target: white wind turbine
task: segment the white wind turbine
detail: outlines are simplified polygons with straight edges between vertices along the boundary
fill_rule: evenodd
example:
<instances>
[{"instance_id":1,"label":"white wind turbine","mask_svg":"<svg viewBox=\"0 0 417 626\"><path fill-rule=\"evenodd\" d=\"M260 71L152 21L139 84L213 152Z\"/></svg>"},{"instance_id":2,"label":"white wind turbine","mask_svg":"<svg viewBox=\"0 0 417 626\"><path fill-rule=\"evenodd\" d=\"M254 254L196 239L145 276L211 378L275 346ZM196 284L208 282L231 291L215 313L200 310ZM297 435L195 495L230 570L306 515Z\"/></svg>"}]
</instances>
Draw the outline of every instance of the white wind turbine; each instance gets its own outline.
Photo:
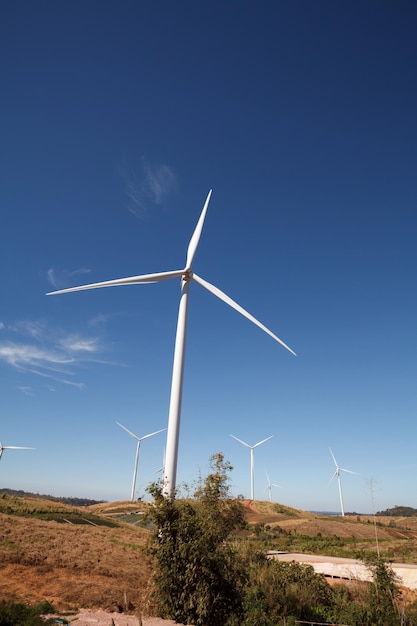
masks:
<instances>
[{"instance_id":1,"label":"white wind turbine","mask_svg":"<svg viewBox=\"0 0 417 626\"><path fill-rule=\"evenodd\" d=\"M281 488L281 486L277 484L271 482L268 474L267 470L265 470L267 481L267 486L265 490L268 491L269 499L270 502L272 502L272 487L276 487Z\"/></svg>"},{"instance_id":2,"label":"white wind turbine","mask_svg":"<svg viewBox=\"0 0 417 626\"><path fill-rule=\"evenodd\" d=\"M141 441L166 430L166 428L159 430L141 437L138 436L129 430L124 426L120 423L116 421L117 424L123 429L132 437L137 440L135 460L133 478L131 496L131 500L133 503L134 498L136 482L139 456Z\"/></svg>"},{"instance_id":3,"label":"white wind turbine","mask_svg":"<svg viewBox=\"0 0 417 626\"><path fill-rule=\"evenodd\" d=\"M250 448L251 466L251 500L254 500L254 449L267 441L274 436L270 436L263 440L257 443L252 446L238 438L233 435L229 435L246 447Z\"/></svg>"},{"instance_id":4,"label":"white wind turbine","mask_svg":"<svg viewBox=\"0 0 417 626\"><path fill-rule=\"evenodd\" d=\"M173 278L181 278L181 291L174 354L166 450L164 485L164 495L172 499L175 494L181 409L185 354L188 302L190 285L193 280L233 308L260 328L293 354L296 353L265 326L218 288L193 273L192 266L197 249L212 191L210 189L199 219L188 246L186 264L183 269L118 279L75 287L52 292L46 295L57 294L96 288L158 282Z\"/></svg>"},{"instance_id":5,"label":"white wind turbine","mask_svg":"<svg viewBox=\"0 0 417 626\"><path fill-rule=\"evenodd\" d=\"M21 450L32 450L36 449L31 447L13 446L3 446L3 445L0 441L0 460L2 456L4 450L8 449Z\"/></svg>"},{"instance_id":6,"label":"white wind turbine","mask_svg":"<svg viewBox=\"0 0 417 626\"><path fill-rule=\"evenodd\" d=\"M161 473L163 478L165 466L165 447L164 447L162 460L162 464L158 469L153 472L153 474L157 474Z\"/></svg>"},{"instance_id":7,"label":"white wind turbine","mask_svg":"<svg viewBox=\"0 0 417 626\"><path fill-rule=\"evenodd\" d=\"M330 447L329 448L330 452L334 462L336 469L330 480L331 481L337 476L339 494L340 500L341 512L342 516L345 516L343 498L342 493L341 480L340 473L342 472L354 474L358 473L339 467L334 455Z\"/></svg>"}]
</instances>

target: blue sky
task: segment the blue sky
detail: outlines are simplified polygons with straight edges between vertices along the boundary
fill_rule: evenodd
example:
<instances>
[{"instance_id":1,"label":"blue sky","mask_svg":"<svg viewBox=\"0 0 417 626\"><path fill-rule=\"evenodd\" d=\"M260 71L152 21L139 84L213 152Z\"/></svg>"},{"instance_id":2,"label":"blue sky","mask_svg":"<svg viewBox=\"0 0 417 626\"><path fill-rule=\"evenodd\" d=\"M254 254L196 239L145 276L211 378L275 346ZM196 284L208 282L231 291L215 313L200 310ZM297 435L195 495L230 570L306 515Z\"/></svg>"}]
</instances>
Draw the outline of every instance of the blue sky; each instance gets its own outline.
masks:
<instances>
[{"instance_id":1,"label":"blue sky","mask_svg":"<svg viewBox=\"0 0 417 626\"><path fill-rule=\"evenodd\" d=\"M39 2L5 2L0 22L1 97L0 274L3 295L0 306L0 439L4 445L33 446L35 451L6 450L0 462L0 486L51 494L112 500L129 498L136 444L115 420L141 436L167 426L173 350L180 289L179 280L46 297L46 292L75 285L183 267L188 243L210 188L214 189L193 269L228 294L297 351L296 358L245 319L196 284L191 287L178 472L178 484L206 475L210 455L220 450L232 464L232 493L250 495L250 452L229 434L252 444L274 435L255 451L255 498L267 499L265 469L274 483L273 500L304 509L338 511L339 503L329 445L340 465L359 474L343 476L345 510L363 512L399 505L417 506L416 488L417 140L417 10L414 3L369 0L272 2ZM161 465L165 443L164 432L143 442L140 453L137 495L141 495Z\"/></svg>"}]
</instances>

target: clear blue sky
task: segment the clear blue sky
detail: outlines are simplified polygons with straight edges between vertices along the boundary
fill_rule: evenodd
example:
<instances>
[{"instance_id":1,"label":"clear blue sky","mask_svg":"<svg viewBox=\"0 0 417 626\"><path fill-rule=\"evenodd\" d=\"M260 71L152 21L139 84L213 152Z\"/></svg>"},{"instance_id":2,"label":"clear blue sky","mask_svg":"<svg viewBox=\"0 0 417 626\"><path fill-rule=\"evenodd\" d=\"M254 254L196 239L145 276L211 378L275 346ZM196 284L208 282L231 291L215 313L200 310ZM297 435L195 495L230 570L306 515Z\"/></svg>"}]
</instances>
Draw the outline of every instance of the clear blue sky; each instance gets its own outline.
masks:
<instances>
[{"instance_id":1,"label":"clear blue sky","mask_svg":"<svg viewBox=\"0 0 417 626\"><path fill-rule=\"evenodd\" d=\"M167 426L172 360L180 287L177 280L152 285L112 288L46 298L47 291L96 281L181 268L185 262L187 246L210 187L213 193L194 265L196 272L234 298L296 351L297 358L194 282L191 289L178 474L179 485L206 474L210 455L220 450L232 464L232 493L250 496L250 453L230 433L252 445L273 434L273 438L255 450L255 498L267 499L265 470L283 489L273 489L273 500L304 509L340 510L329 445L341 466L359 474L343 476L345 510L365 512L379 510L398 504L417 507L416 479L417 251L417 9L414 1L330 0L197 2L3 1L0 23L1 86L0 197L2 220L0 250L0 439L4 445L33 446L36 451L5 450L0 463L0 486L56 495L112 500L129 498L136 442L115 424L116 419L140 436ZM163 461L165 432L142 442L137 494L141 496Z\"/></svg>"}]
</instances>

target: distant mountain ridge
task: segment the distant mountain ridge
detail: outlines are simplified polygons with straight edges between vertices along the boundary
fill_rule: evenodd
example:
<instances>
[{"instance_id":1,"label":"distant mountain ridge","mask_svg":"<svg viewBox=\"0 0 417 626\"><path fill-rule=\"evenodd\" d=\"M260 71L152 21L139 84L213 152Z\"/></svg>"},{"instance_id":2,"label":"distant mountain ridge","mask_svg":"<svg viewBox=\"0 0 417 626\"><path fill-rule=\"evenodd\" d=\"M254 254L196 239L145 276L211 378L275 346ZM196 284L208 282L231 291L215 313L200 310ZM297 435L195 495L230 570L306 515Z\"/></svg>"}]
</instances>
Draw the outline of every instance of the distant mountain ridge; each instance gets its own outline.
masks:
<instances>
[{"instance_id":1,"label":"distant mountain ridge","mask_svg":"<svg viewBox=\"0 0 417 626\"><path fill-rule=\"evenodd\" d=\"M97 500L85 498L71 497L58 497L50 495L41 494L37 494L20 490L15 490L7 488L0 488L0 495L5 494L9 496L21 497L22 498L27 498L44 499L62 503L72 506L80 507L93 505L97 504L101 504L107 501L102 500Z\"/></svg>"}]
</instances>

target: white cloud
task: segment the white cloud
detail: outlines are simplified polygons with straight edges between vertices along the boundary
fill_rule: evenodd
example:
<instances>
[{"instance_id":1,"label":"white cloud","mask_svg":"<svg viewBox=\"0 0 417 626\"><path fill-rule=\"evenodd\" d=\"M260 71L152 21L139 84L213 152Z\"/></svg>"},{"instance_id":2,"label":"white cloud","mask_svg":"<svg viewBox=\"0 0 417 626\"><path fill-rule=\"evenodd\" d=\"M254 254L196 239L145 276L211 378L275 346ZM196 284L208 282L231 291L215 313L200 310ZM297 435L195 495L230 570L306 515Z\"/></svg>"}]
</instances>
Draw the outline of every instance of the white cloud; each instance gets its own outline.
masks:
<instances>
[{"instance_id":1,"label":"white cloud","mask_svg":"<svg viewBox=\"0 0 417 626\"><path fill-rule=\"evenodd\" d=\"M80 388L84 387L84 383L75 380L76 376L80 369L88 363L110 364L100 358L104 349L98 337L85 336L75 333L64 335L49 330L44 322L38 321L18 321L7 329L13 334L9 340L0 342L0 362L21 371L43 377ZM24 393L29 393L30 387L23 385L19 387ZM20 335L22 340L16 340L16 335Z\"/></svg>"},{"instance_id":2,"label":"white cloud","mask_svg":"<svg viewBox=\"0 0 417 626\"><path fill-rule=\"evenodd\" d=\"M47 281L56 289L64 288L70 285L71 287L74 282L76 276L90 273L92 271L86 268L80 268L76 270L71 271L65 270L57 270L53 268L49 268L47 272Z\"/></svg>"},{"instance_id":3,"label":"white cloud","mask_svg":"<svg viewBox=\"0 0 417 626\"><path fill-rule=\"evenodd\" d=\"M44 367L59 364L61 365L73 362L73 359L67 359L64 355L60 355L53 351L47 350L30 345L13 343L9 342L9 343L0 344L0 358L9 364L19 368L23 368L35 365L44 364Z\"/></svg>"},{"instance_id":4,"label":"white cloud","mask_svg":"<svg viewBox=\"0 0 417 626\"><path fill-rule=\"evenodd\" d=\"M14 323L9 329L14 332L19 334L23 334L37 340L41 340L45 333L45 323L41 321L29 321L19 321Z\"/></svg>"},{"instance_id":5,"label":"white cloud","mask_svg":"<svg viewBox=\"0 0 417 626\"><path fill-rule=\"evenodd\" d=\"M152 206L161 205L167 197L176 191L177 187L177 178L172 168L164 164L152 165L142 158L142 165L139 173L130 168L124 167L122 173L125 184L125 191L129 199L128 208L133 214L139 217L145 216L149 211Z\"/></svg>"},{"instance_id":6,"label":"white cloud","mask_svg":"<svg viewBox=\"0 0 417 626\"><path fill-rule=\"evenodd\" d=\"M168 194L169 194L176 188L176 179L174 173L168 166L164 165L153 167L145 162L144 167L146 177L146 181L151 193L151 196L156 204L160 204Z\"/></svg>"},{"instance_id":7,"label":"white cloud","mask_svg":"<svg viewBox=\"0 0 417 626\"><path fill-rule=\"evenodd\" d=\"M96 353L98 349L98 342L97 338L93 338L85 339L77 335L73 335L67 337L60 340L60 344L66 351L73 352L81 352Z\"/></svg>"},{"instance_id":8,"label":"white cloud","mask_svg":"<svg viewBox=\"0 0 417 626\"><path fill-rule=\"evenodd\" d=\"M28 396L34 396L32 388L28 386L18 386L17 388L24 394Z\"/></svg>"}]
</instances>

